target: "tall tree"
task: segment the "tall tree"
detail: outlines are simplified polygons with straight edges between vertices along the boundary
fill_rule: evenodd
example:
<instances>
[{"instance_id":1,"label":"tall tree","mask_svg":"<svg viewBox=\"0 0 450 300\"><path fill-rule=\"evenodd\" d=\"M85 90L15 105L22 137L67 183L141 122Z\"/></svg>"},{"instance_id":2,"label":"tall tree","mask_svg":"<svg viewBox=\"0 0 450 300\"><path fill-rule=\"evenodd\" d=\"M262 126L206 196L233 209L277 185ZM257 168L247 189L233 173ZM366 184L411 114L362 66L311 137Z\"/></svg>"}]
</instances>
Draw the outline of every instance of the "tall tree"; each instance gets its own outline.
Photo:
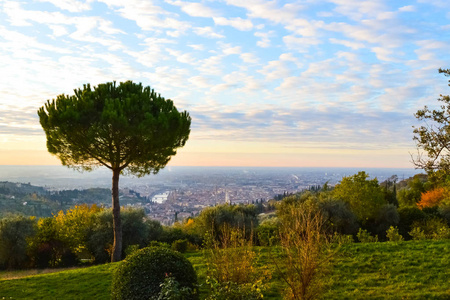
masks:
<instances>
[{"instance_id":1,"label":"tall tree","mask_svg":"<svg viewBox=\"0 0 450 300\"><path fill-rule=\"evenodd\" d=\"M155 174L167 164L171 157L176 154L176 149L185 145L189 136L191 119L187 111L179 112L171 100L166 100L149 87L127 81L116 86L116 82L109 82L93 88L88 84L81 89L74 90L75 95L58 95L56 99L48 100L46 104L38 110L40 122L46 134L48 151L58 157L63 165L82 171L90 171L94 168L104 166L112 170L112 199L114 240L113 251L111 261L120 261L122 251L122 235L119 198L119 174L128 174L140 177L151 173Z\"/></svg>"},{"instance_id":2,"label":"tall tree","mask_svg":"<svg viewBox=\"0 0 450 300\"><path fill-rule=\"evenodd\" d=\"M437 171L443 172L446 176L450 174L450 95L441 95L438 99L442 104L439 109L431 110L426 106L415 114L416 118L421 121L425 121L425 125L418 127L414 127L414 137L418 150L418 154L416 157L412 157L414 165L418 168L423 169L429 173ZM450 69L439 69L439 72L446 76L450 76ZM425 157L421 150L422 150L427 153Z\"/></svg>"}]
</instances>

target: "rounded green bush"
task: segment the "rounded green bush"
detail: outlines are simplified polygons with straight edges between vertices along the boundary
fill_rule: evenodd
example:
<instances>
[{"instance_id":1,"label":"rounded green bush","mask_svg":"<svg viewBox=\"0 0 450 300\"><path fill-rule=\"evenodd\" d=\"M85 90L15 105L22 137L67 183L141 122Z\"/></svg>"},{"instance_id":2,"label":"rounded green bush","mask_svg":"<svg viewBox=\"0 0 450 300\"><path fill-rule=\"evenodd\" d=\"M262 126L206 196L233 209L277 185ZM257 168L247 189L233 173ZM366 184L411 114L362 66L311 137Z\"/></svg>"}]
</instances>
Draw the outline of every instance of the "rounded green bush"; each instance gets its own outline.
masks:
<instances>
[{"instance_id":1,"label":"rounded green bush","mask_svg":"<svg viewBox=\"0 0 450 300\"><path fill-rule=\"evenodd\" d=\"M181 254L170 249L150 247L142 249L132 254L119 264L114 273L112 283L112 299L146 299L157 296L161 289L161 285L167 277L172 277L179 283L180 287L190 288L193 292L187 299L198 299L197 286L197 275L191 263Z\"/></svg>"},{"instance_id":2,"label":"rounded green bush","mask_svg":"<svg viewBox=\"0 0 450 300\"><path fill-rule=\"evenodd\" d=\"M188 247L188 243L187 239L182 239L184 240L177 240L172 243L172 250L182 253L184 253L186 252Z\"/></svg>"}]
</instances>

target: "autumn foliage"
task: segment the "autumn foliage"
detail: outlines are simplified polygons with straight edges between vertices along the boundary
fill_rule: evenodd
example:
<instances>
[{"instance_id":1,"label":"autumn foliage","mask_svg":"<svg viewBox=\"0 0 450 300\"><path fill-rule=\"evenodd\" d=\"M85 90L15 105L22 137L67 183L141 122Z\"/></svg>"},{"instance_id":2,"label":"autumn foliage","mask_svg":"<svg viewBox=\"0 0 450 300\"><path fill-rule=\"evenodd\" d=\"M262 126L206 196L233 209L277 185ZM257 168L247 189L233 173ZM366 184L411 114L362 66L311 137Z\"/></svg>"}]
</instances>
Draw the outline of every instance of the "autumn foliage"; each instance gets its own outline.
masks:
<instances>
[{"instance_id":1,"label":"autumn foliage","mask_svg":"<svg viewBox=\"0 0 450 300\"><path fill-rule=\"evenodd\" d=\"M438 206L445 197L445 192L444 188L440 187L435 189L425 192L421 194L421 199L417 204L420 209L422 209L428 207Z\"/></svg>"}]
</instances>

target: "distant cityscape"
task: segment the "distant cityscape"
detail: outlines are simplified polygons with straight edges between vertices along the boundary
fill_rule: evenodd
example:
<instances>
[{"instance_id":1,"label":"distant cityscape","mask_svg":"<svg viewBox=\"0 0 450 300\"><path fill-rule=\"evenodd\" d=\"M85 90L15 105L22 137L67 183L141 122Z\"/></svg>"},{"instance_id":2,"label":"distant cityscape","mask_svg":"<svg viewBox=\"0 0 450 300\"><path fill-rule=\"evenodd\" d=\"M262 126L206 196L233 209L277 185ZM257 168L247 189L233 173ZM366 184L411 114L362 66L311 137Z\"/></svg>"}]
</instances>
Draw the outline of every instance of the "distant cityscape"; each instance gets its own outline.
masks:
<instances>
[{"instance_id":1,"label":"distant cityscape","mask_svg":"<svg viewBox=\"0 0 450 300\"><path fill-rule=\"evenodd\" d=\"M277 195L294 193L327 183L331 186L335 185L345 176L352 175L363 169L347 168L277 168L233 167L168 167L157 174L140 178L121 176L120 181L121 198L128 199L123 205L144 208L148 216L166 225L197 215L206 207L224 203L237 204L256 204L265 202L273 198ZM30 184L42 187L49 191L57 191L94 188L111 188L111 175L109 169L99 169L92 172L81 173L61 166L0 166L0 181L5 181ZM375 177L381 182L396 174L400 180L410 177L420 172L420 170L408 169L368 169L364 169L373 179ZM106 206L110 205L110 199L106 198L104 202Z\"/></svg>"}]
</instances>

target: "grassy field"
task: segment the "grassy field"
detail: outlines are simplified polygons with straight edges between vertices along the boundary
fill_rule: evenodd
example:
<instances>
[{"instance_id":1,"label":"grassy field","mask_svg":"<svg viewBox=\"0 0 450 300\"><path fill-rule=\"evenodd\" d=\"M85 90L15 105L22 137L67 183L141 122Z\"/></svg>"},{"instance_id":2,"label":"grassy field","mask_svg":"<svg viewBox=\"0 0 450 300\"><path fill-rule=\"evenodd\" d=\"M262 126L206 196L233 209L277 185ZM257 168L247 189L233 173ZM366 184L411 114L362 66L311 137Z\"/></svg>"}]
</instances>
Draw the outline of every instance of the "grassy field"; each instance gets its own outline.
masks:
<instances>
[{"instance_id":1,"label":"grassy field","mask_svg":"<svg viewBox=\"0 0 450 300\"><path fill-rule=\"evenodd\" d=\"M327 278L323 299L450 299L450 240L444 241L430 241L390 243L356 244L344 245L338 255L333 262L334 266ZM111 273L116 264L108 264L98 266L68 270L52 273L34 275L31 271L0 272L0 299L47 299L109 299L110 291ZM201 252L185 254L193 264L199 276L199 282L204 283L206 267L203 260ZM274 273L265 298L270 299L281 299L282 285L276 273ZM271 262L268 256L268 249L261 249L261 263L271 266ZM206 288L203 284L200 289L203 296L206 292ZM21 276L28 276L23 278L9 279Z\"/></svg>"}]
</instances>

